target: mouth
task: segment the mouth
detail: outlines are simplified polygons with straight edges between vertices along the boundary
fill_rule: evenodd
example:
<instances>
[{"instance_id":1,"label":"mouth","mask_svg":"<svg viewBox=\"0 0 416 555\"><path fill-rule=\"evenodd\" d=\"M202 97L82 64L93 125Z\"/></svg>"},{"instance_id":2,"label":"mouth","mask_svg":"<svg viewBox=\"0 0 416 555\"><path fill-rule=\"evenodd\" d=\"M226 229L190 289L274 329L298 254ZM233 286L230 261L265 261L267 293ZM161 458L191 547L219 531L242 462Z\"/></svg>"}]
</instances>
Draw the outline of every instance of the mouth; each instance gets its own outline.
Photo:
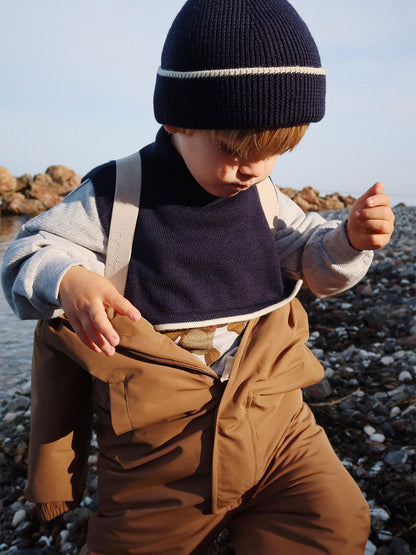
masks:
<instances>
[{"instance_id":1,"label":"mouth","mask_svg":"<svg viewBox=\"0 0 416 555\"><path fill-rule=\"evenodd\" d=\"M251 186L248 184L241 184L235 183L237 184L233 184L233 188L234 188L240 191L248 189Z\"/></svg>"}]
</instances>

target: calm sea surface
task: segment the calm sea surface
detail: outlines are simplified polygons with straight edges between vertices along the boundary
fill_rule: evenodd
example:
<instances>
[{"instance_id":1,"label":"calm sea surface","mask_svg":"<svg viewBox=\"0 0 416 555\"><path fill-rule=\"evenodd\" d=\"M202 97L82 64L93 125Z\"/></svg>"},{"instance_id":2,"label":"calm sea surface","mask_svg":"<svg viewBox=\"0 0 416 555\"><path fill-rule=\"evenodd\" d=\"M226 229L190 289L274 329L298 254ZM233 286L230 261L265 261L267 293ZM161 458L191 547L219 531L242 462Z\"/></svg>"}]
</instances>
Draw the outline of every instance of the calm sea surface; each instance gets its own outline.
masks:
<instances>
[{"instance_id":1,"label":"calm sea surface","mask_svg":"<svg viewBox=\"0 0 416 555\"><path fill-rule=\"evenodd\" d=\"M21 385L26 382L30 375L33 333L36 321L21 321L14 314L5 300L3 292L0 286L0 400L9 397ZM25 222L27 218L5 217L0 217L0 263L2 262L4 254L8 245L18 232L20 226Z\"/></svg>"}]
</instances>

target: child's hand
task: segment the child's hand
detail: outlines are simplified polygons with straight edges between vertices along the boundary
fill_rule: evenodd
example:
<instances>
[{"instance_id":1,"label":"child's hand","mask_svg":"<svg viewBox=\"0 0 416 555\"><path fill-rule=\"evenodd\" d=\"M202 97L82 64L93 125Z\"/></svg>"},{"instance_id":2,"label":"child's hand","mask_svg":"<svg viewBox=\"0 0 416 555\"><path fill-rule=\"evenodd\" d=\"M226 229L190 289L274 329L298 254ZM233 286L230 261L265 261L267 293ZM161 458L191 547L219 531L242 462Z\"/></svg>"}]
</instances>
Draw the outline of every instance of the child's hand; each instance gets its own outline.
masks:
<instances>
[{"instance_id":1,"label":"child's hand","mask_svg":"<svg viewBox=\"0 0 416 555\"><path fill-rule=\"evenodd\" d=\"M62 307L75 332L84 344L96 352L102 352L111 357L115 352L115 347L119 342L119 337L107 317L105 309L111 306L117 313L127 316L133 321L139 320L141 316L140 312L125 298L120 294L109 280L80 266L70 268L63 278L60 287L59 296Z\"/></svg>"},{"instance_id":2,"label":"child's hand","mask_svg":"<svg viewBox=\"0 0 416 555\"><path fill-rule=\"evenodd\" d=\"M388 195L383 193L384 189L384 183L378 182L356 201L352 207L348 218L346 230L348 238L352 246L358 250L372 250L381 248L388 244L394 229L394 221L395 217L391 209Z\"/></svg>"}]
</instances>

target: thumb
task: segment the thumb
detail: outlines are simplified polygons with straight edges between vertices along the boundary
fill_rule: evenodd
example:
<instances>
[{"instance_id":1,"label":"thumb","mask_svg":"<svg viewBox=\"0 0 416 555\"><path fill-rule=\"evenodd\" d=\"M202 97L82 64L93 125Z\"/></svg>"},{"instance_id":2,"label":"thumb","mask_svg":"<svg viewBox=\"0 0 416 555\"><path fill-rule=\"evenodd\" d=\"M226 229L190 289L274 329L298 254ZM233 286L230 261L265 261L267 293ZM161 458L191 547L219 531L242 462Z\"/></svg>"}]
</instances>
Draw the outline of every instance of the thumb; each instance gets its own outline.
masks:
<instances>
[{"instance_id":1,"label":"thumb","mask_svg":"<svg viewBox=\"0 0 416 555\"><path fill-rule=\"evenodd\" d=\"M366 193L364 193L363 198L364 199L370 198L372 196L383 193L385 187L383 182L376 182L373 186L368 189Z\"/></svg>"}]
</instances>

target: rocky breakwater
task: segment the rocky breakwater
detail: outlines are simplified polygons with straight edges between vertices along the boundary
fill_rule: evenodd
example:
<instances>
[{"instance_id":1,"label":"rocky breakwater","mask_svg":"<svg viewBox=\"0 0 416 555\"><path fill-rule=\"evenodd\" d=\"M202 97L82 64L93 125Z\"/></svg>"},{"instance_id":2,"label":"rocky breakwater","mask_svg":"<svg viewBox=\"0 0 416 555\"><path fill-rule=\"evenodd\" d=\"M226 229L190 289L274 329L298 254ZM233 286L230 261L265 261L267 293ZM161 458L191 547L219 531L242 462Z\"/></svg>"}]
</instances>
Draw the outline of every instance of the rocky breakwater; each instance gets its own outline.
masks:
<instances>
[{"instance_id":1,"label":"rocky breakwater","mask_svg":"<svg viewBox=\"0 0 416 555\"><path fill-rule=\"evenodd\" d=\"M301 299L310 315L310 332L309 346L325 367L325 378L318 384L306 389L304 393L319 423L323 425L341 461L357 482L367 499L371 512L371 535L365 551L365 555L414 555L416 544L415 532L416 406L415 391L416 367L416 207L395 207L396 228L390 244L384 249L375 253L375 260L369 272L360 284L342 296L320 300L302 291ZM94 435L89 460L89 475L84 500L81 507L48 523L43 523L38 519L35 508L25 497L27 454L30 407L30 382L19 391L12 391L0 410L0 553L21 555L36 555L58 553L73 554L84 541L88 517L96 507L96 479L97 445ZM234 554L225 529L206 555ZM325 215L330 218L344 217L343 210Z\"/></svg>"},{"instance_id":2,"label":"rocky breakwater","mask_svg":"<svg viewBox=\"0 0 416 555\"><path fill-rule=\"evenodd\" d=\"M0 213L10 215L35 215L49 209L57 203L80 183L81 177L72 170L62 165L48 167L45 173L41 173L34 176L27 174L17 178L11 175L8 169L0 166ZM279 188L305 211L336 210L349 207L356 201L352 196L344 196L337 193L321 196L319 191L309 186L299 190L287 188Z\"/></svg>"},{"instance_id":3,"label":"rocky breakwater","mask_svg":"<svg viewBox=\"0 0 416 555\"><path fill-rule=\"evenodd\" d=\"M37 174L33 178L30 174L25 174L17 178L11 175L8 169L0 166L0 213L6 215L36 215L52 207L62 200L67 194L80 184L81 177L72 170L62 165L56 165L48 167L46 172Z\"/></svg>"}]
</instances>

